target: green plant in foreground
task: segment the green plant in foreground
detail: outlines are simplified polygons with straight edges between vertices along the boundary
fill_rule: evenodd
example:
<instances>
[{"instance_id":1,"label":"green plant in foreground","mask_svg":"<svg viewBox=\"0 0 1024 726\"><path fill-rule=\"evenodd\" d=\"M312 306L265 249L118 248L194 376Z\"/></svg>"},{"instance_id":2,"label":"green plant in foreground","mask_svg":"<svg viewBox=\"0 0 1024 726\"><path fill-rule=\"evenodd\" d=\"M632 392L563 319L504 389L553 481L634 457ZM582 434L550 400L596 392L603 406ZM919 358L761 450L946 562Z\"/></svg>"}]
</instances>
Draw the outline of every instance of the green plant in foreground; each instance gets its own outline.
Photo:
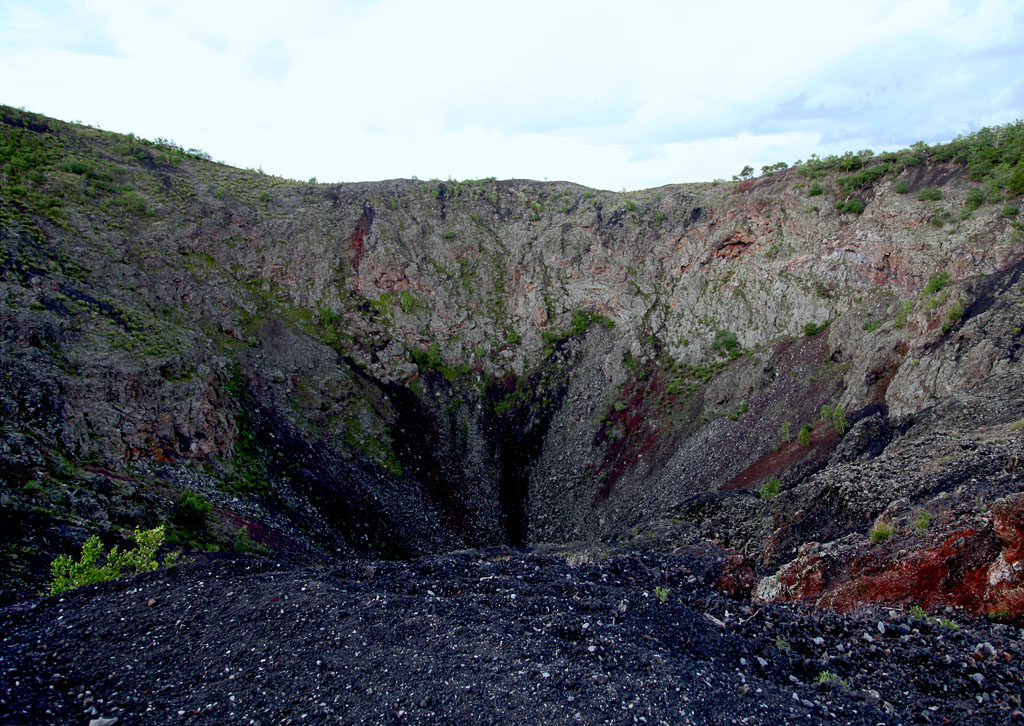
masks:
<instances>
[{"instance_id":1,"label":"green plant in foreground","mask_svg":"<svg viewBox=\"0 0 1024 726\"><path fill-rule=\"evenodd\" d=\"M778 649L783 650L790 650L791 646L788 640L783 636L777 635L775 639L775 644Z\"/></svg>"},{"instance_id":2,"label":"green plant in foreground","mask_svg":"<svg viewBox=\"0 0 1024 726\"><path fill-rule=\"evenodd\" d=\"M669 589L667 587L659 586L654 589L655 594L661 603L666 603L669 593Z\"/></svg>"},{"instance_id":3,"label":"green plant in foreground","mask_svg":"<svg viewBox=\"0 0 1024 726\"><path fill-rule=\"evenodd\" d=\"M804 446L809 446L811 443L811 433L813 429L810 425L804 425L797 435L797 439L800 444Z\"/></svg>"},{"instance_id":4,"label":"green plant in foreground","mask_svg":"<svg viewBox=\"0 0 1024 726\"><path fill-rule=\"evenodd\" d=\"M821 671L815 678L815 683L825 683L835 681L841 684L845 688L849 689L849 684L846 680L841 678L836 674L829 671Z\"/></svg>"},{"instance_id":5,"label":"green plant in foreground","mask_svg":"<svg viewBox=\"0 0 1024 726\"><path fill-rule=\"evenodd\" d=\"M58 594L85 585L115 579L124 575L125 568L132 568L135 574L157 570L156 552L164 542L165 532L163 524L149 530L135 529L132 537L136 544L135 549L120 551L116 545L107 553L104 564L99 564L104 548L97 535L93 535L83 544L81 556L78 562L73 561L70 555L62 555L51 562L51 573L50 594ZM180 553L174 552L165 556L162 563L166 568L176 564Z\"/></svg>"},{"instance_id":6,"label":"green plant in foreground","mask_svg":"<svg viewBox=\"0 0 1024 726\"><path fill-rule=\"evenodd\" d=\"M898 194L905 194L909 192L909 187L906 181L901 179L896 182L893 189Z\"/></svg>"},{"instance_id":7,"label":"green plant in foreground","mask_svg":"<svg viewBox=\"0 0 1024 726\"><path fill-rule=\"evenodd\" d=\"M879 522L872 527L869 533L870 541L873 543L880 543L885 541L895 534L895 530L894 526L886 522Z\"/></svg>"},{"instance_id":8,"label":"green plant in foreground","mask_svg":"<svg viewBox=\"0 0 1024 726\"><path fill-rule=\"evenodd\" d=\"M917 197L919 201L937 201L942 199L942 193L940 189L936 188L927 188L922 189Z\"/></svg>"}]
</instances>

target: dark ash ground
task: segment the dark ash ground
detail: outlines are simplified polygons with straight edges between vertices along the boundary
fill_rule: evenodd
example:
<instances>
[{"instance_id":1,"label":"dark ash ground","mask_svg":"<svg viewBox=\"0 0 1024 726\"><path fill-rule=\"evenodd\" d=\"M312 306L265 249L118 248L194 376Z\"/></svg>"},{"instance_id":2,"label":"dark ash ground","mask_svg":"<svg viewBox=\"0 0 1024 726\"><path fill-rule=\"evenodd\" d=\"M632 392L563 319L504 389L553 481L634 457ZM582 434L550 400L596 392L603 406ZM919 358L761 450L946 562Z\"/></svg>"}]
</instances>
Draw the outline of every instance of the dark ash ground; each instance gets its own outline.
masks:
<instances>
[{"instance_id":1,"label":"dark ash ground","mask_svg":"<svg viewBox=\"0 0 1024 726\"><path fill-rule=\"evenodd\" d=\"M88 725L92 719L117 717L117 724L550 723L629 724L934 723L985 724L1024 721L1021 707L1022 632L1016 627L950 615L960 629L885 609L842 615L830 610L730 600L711 589L717 574L714 556L694 551L671 555L631 554L587 557L537 551L487 550L397 562L351 561L332 571L293 569L253 558L187 565L6 607L0 613L4 640L0 654L0 723Z\"/></svg>"}]
</instances>

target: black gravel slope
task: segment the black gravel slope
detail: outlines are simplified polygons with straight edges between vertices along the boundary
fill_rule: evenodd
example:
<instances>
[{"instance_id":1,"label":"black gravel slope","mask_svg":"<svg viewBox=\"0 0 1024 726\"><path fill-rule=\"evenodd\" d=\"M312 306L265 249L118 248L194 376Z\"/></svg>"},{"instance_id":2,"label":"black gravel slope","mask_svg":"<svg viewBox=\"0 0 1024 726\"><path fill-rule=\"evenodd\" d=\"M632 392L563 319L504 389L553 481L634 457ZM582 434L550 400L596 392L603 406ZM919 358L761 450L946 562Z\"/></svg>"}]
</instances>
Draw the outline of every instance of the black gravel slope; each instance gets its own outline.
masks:
<instances>
[{"instance_id":1,"label":"black gravel slope","mask_svg":"<svg viewBox=\"0 0 1024 726\"><path fill-rule=\"evenodd\" d=\"M800 607L731 601L712 592L713 560L695 553L671 555L623 555L580 564L556 553L493 550L398 562L352 561L331 572L286 568L254 559L185 566L85 588L62 597L26 601L0 610L3 638L0 656L0 724L82 724L116 717L118 724L452 723L725 724L837 723L860 724L1024 722L1020 712L1022 635L1014 626L960 621L961 629L884 610L846 616Z\"/></svg>"}]
</instances>

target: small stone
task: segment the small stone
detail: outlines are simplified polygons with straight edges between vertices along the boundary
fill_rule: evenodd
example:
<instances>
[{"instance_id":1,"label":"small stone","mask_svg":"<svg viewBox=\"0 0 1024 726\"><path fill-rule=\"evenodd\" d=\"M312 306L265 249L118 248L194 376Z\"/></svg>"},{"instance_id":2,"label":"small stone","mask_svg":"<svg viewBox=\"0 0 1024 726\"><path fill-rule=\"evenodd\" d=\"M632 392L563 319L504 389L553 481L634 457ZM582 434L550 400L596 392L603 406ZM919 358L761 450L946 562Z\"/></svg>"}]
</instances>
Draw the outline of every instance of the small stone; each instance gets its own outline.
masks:
<instances>
[{"instance_id":1,"label":"small stone","mask_svg":"<svg viewBox=\"0 0 1024 726\"><path fill-rule=\"evenodd\" d=\"M881 621L880 620L877 624L877 628L879 632L882 636L886 634L886 629L885 624Z\"/></svg>"},{"instance_id":2,"label":"small stone","mask_svg":"<svg viewBox=\"0 0 1024 726\"><path fill-rule=\"evenodd\" d=\"M974 681L980 686L984 680L984 676L980 673L974 673L969 676L970 679Z\"/></svg>"},{"instance_id":3,"label":"small stone","mask_svg":"<svg viewBox=\"0 0 1024 726\"><path fill-rule=\"evenodd\" d=\"M819 636L814 638L813 639L813 643L819 647L824 646L825 642L824 638L823 638Z\"/></svg>"},{"instance_id":4,"label":"small stone","mask_svg":"<svg viewBox=\"0 0 1024 726\"><path fill-rule=\"evenodd\" d=\"M761 668L766 668L768 665L768 661L765 659L757 655L756 659Z\"/></svg>"},{"instance_id":5,"label":"small stone","mask_svg":"<svg viewBox=\"0 0 1024 726\"><path fill-rule=\"evenodd\" d=\"M157 602L155 598L149 598L146 603L147 607L153 607L156 603Z\"/></svg>"},{"instance_id":6,"label":"small stone","mask_svg":"<svg viewBox=\"0 0 1024 726\"><path fill-rule=\"evenodd\" d=\"M117 723L119 719L117 716L108 718L103 717L92 719L91 718L89 722L89 726L112 726Z\"/></svg>"},{"instance_id":7,"label":"small stone","mask_svg":"<svg viewBox=\"0 0 1024 726\"><path fill-rule=\"evenodd\" d=\"M984 658L994 658L997 654L997 652L993 646L988 642L982 642L976 647L976 651Z\"/></svg>"}]
</instances>

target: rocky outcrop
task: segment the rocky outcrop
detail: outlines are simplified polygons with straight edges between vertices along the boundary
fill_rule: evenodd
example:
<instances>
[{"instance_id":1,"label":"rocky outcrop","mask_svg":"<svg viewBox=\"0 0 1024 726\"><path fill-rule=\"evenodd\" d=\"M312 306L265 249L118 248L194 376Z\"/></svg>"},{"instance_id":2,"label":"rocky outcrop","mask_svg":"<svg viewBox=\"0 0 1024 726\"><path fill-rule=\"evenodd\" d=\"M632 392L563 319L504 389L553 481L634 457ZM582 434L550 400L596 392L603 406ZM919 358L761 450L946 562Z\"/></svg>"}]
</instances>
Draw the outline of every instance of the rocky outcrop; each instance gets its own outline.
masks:
<instances>
[{"instance_id":1,"label":"rocky outcrop","mask_svg":"<svg viewBox=\"0 0 1024 726\"><path fill-rule=\"evenodd\" d=\"M351 552L394 556L498 543L619 541L669 547L706 540L739 550L763 578L781 567L788 584L758 586L764 596L821 598L850 574L873 521L935 506L949 522L970 521L1019 486L1019 470L1001 464L1020 435L1021 272L1024 260L1019 223L1002 204L980 201L964 165L908 153L891 171L855 185L838 166L786 170L741 183L685 184L618 195L568 184L509 180L304 184L224 167L169 147L4 109L0 125L13 166L0 192L0 326L3 498L28 523L2 545L9 560L32 563L7 586L24 589L58 551L74 550L89 531L117 539L127 526L168 520L182 491L201 492L220 514L202 540L181 532L188 546L230 548L238 522L295 558L322 561ZM1002 585L972 592L972 607L1017 610L1014 547L973 523L972 538L990 536L974 563ZM937 552L947 545L934 530L910 549ZM942 205L917 198L925 187L941 187ZM773 500L756 495L774 477L782 493ZM864 211L847 210L852 190ZM965 461L955 472L936 461Z\"/></svg>"}]
</instances>

